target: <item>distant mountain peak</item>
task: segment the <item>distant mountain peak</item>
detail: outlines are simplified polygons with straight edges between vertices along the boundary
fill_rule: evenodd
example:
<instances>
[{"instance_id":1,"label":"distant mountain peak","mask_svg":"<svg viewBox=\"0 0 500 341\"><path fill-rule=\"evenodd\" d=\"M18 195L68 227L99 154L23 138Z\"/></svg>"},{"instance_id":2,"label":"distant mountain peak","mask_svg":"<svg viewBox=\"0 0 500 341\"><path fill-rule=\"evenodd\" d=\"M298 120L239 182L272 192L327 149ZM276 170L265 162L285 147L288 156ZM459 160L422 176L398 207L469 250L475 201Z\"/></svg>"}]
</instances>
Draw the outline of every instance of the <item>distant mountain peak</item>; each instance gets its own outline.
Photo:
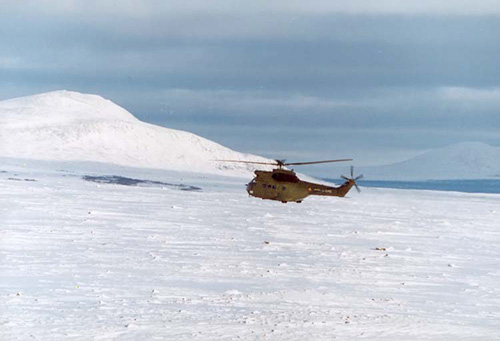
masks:
<instances>
[{"instance_id":1,"label":"distant mountain peak","mask_svg":"<svg viewBox=\"0 0 500 341\"><path fill-rule=\"evenodd\" d=\"M0 124L10 124L38 127L70 124L83 121L103 121L107 120L124 121L138 121L135 117L126 110L115 104L111 101L97 95L84 94L72 91L62 90L22 97L0 102Z\"/></svg>"},{"instance_id":2,"label":"distant mountain peak","mask_svg":"<svg viewBox=\"0 0 500 341\"><path fill-rule=\"evenodd\" d=\"M473 179L497 177L500 173L500 148L492 146L482 142L473 141L471 142L462 142L430 150L409 160L389 165L376 167L366 167L366 173L372 173L366 178L379 179L409 180L422 179Z\"/></svg>"}]
</instances>

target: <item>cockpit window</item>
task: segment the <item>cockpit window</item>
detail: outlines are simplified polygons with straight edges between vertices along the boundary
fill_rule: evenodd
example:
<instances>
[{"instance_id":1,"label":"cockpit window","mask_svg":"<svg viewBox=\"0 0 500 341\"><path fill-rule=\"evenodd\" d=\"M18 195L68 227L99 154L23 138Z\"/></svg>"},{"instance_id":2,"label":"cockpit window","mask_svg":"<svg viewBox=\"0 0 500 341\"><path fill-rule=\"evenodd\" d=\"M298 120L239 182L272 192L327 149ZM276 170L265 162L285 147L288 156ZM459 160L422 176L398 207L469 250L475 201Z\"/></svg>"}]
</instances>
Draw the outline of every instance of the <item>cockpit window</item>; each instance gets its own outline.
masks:
<instances>
[{"instance_id":1,"label":"cockpit window","mask_svg":"<svg viewBox=\"0 0 500 341\"><path fill-rule=\"evenodd\" d=\"M273 175L272 173L272 178L277 181L284 182L290 182L295 183L299 181L298 177L294 175L290 174L278 173L274 173Z\"/></svg>"}]
</instances>

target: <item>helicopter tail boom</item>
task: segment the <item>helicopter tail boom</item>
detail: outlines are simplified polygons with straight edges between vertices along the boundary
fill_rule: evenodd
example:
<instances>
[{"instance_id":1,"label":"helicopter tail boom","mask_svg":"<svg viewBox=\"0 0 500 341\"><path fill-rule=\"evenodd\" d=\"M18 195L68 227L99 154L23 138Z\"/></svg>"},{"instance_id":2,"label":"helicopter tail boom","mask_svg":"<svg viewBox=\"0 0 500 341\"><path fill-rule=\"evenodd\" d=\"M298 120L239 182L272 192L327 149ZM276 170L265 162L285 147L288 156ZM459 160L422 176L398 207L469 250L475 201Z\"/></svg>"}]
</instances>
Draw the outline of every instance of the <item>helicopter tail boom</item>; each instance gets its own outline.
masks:
<instances>
[{"instance_id":1,"label":"helicopter tail boom","mask_svg":"<svg viewBox=\"0 0 500 341\"><path fill-rule=\"evenodd\" d=\"M347 180L345 183L338 187L333 187L321 185L310 183L308 189L309 195L330 196L344 197L356 183L352 180Z\"/></svg>"},{"instance_id":2,"label":"helicopter tail boom","mask_svg":"<svg viewBox=\"0 0 500 341\"><path fill-rule=\"evenodd\" d=\"M363 175L360 175L354 178L354 168L355 167L351 166L350 171L350 178L342 175L341 178L345 180L345 181L341 186L337 187L332 187L316 184L309 183L309 187L308 190L310 195L334 196L343 197L349 192L352 187L355 187L359 194L360 190L356 182L356 181L363 178Z\"/></svg>"}]
</instances>

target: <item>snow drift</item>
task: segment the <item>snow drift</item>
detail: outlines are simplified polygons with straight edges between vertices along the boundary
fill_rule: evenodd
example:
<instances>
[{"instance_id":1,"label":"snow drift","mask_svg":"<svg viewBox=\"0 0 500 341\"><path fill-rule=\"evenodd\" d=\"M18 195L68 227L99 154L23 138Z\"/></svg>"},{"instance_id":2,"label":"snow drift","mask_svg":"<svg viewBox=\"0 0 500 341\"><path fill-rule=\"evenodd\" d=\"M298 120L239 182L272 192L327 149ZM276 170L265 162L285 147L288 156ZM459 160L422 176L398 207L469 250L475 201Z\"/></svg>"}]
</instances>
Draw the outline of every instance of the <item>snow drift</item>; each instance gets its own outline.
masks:
<instances>
[{"instance_id":1,"label":"snow drift","mask_svg":"<svg viewBox=\"0 0 500 341\"><path fill-rule=\"evenodd\" d=\"M235 175L247 174L254 168L250 165L245 164L213 162L216 159L235 159L261 161L270 161L260 157L236 152L211 141L188 132L170 129L146 123L139 120L130 113L112 102L96 95L91 95L68 91L56 91L47 93L19 98L0 102L0 156L44 160L75 161L96 161L126 166L143 167L206 173L220 173Z\"/></svg>"}]
</instances>

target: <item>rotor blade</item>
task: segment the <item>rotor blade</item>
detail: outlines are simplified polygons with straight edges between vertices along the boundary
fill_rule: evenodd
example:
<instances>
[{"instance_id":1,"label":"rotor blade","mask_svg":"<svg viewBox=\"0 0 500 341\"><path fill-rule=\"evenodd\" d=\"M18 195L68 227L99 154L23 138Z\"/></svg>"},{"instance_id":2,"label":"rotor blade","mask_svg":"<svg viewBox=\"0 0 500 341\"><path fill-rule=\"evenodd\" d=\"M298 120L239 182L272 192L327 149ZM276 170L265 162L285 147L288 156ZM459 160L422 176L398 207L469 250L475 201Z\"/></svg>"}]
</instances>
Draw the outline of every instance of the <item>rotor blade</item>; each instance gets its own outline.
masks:
<instances>
[{"instance_id":1,"label":"rotor blade","mask_svg":"<svg viewBox=\"0 0 500 341\"><path fill-rule=\"evenodd\" d=\"M345 180L349 180L350 179L345 176L341 175L341 178Z\"/></svg>"},{"instance_id":2,"label":"rotor blade","mask_svg":"<svg viewBox=\"0 0 500 341\"><path fill-rule=\"evenodd\" d=\"M272 165L276 166L277 164L277 163L259 162L248 161L234 160L214 160L212 161L227 162L243 163L252 164L270 165Z\"/></svg>"},{"instance_id":3,"label":"rotor blade","mask_svg":"<svg viewBox=\"0 0 500 341\"><path fill-rule=\"evenodd\" d=\"M357 184L354 184L355 187L358 193L362 192L361 191Z\"/></svg>"},{"instance_id":4,"label":"rotor blade","mask_svg":"<svg viewBox=\"0 0 500 341\"><path fill-rule=\"evenodd\" d=\"M364 178L364 175L362 174L358 176L354 179L356 181Z\"/></svg>"},{"instance_id":5,"label":"rotor blade","mask_svg":"<svg viewBox=\"0 0 500 341\"><path fill-rule=\"evenodd\" d=\"M354 168L352 165L350 168L350 172L351 178L354 178L354 175L353 177L354 173Z\"/></svg>"},{"instance_id":6,"label":"rotor blade","mask_svg":"<svg viewBox=\"0 0 500 341\"><path fill-rule=\"evenodd\" d=\"M320 161L304 162L286 163L284 163L285 166L292 165L303 165L314 164L327 163L338 162L351 161L354 159L340 159L336 160L330 160Z\"/></svg>"}]
</instances>

